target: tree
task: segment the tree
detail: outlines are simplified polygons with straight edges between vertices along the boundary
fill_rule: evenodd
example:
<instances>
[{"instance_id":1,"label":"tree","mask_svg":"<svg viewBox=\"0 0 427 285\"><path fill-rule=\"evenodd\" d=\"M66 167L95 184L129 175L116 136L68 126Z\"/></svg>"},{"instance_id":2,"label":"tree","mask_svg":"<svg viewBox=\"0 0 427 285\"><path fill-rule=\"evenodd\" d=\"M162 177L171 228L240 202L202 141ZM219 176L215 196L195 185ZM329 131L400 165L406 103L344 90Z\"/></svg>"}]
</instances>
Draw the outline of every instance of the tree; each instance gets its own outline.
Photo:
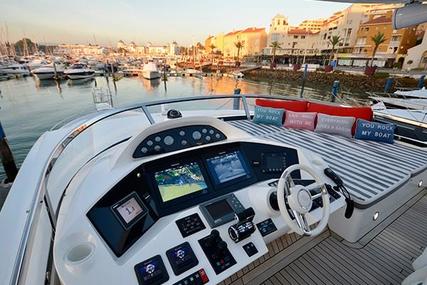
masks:
<instances>
[{"instance_id":1,"label":"tree","mask_svg":"<svg viewBox=\"0 0 427 285\"><path fill-rule=\"evenodd\" d=\"M212 63L213 65L214 54L214 50L216 47L212 42L209 47L212 58Z\"/></svg>"},{"instance_id":2,"label":"tree","mask_svg":"<svg viewBox=\"0 0 427 285\"><path fill-rule=\"evenodd\" d=\"M31 40L27 38L23 38L15 43L14 46L16 50L17 53L22 55L27 56L33 53L36 47L36 44L31 41Z\"/></svg>"},{"instance_id":3,"label":"tree","mask_svg":"<svg viewBox=\"0 0 427 285\"><path fill-rule=\"evenodd\" d=\"M332 48L329 60L329 64L330 64L334 55L336 45L337 45L343 40L339 37L341 36L331 36L333 37L329 39L329 42L332 46Z\"/></svg>"},{"instance_id":4,"label":"tree","mask_svg":"<svg viewBox=\"0 0 427 285\"><path fill-rule=\"evenodd\" d=\"M239 62L240 56L240 51L244 46L244 45L243 41L238 41L234 43L234 44L237 49L237 62Z\"/></svg>"},{"instance_id":5,"label":"tree","mask_svg":"<svg viewBox=\"0 0 427 285\"><path fill-rule=\"evenodd\" d=\"M275 63L276 50L279 48L281 48L281 44L279 42L275 41L273 41L270 45L270 46L272 49L273 56L272 59L272 63L271 61L272 67L273 67Z\"/></svg>"},{"instance_id":6,"label":"tree","mask_svg":"<svg viewBox=\"0 0 427 285\"><path fill-rule=\"evenodd\" d=\"M372 55L370 67L371 66L372 68L373 64L375 55L379 46L387 40L385 37L384 33L380 32L378 32L375 36L371 37L372 42L373 40L374 46L373 53Z\"/></svg>"}]
</instances>

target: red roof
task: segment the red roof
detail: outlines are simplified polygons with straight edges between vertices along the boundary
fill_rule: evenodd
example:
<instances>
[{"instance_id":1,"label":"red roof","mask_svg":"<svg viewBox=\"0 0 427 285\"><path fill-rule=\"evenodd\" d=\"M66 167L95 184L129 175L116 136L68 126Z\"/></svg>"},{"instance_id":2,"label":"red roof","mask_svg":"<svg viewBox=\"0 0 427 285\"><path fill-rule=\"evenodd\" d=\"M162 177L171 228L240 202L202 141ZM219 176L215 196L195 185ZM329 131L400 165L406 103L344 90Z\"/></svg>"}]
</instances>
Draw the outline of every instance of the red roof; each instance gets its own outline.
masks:
<instances>
[{"instance_id":1,"label":"red roof","mask_svg":"<svg viewBox=\"0 0 427 285\"><path fill-rule=\"evenodd\" d=\"M391 24L392 20L390 17L382 16L370 20L362 24L362 25L366 25L381 24Z\"/></svg>"},{"instance_id":2,"label":"red roof","mask_svg":"<svg viewBox=\"0 0 427 285\"><path fill-rule=\"evenodd\" d=\"M227 33L225 36L228 36L240 33L247 33L260 32L265 31L265 28L261 28L251 27L243 30L239 30Z\"/></svg>"},{"instance_id":3,"label":"red roof","mask_svg":"<svg viewBox=\"0 0 427 285\"><path fill-rule=\"evenodd\" d=\"M259 32L261 32L265 30L265 28L261 28L251 27L252 28L248 28L242 31L244 33Z\"/></svg>"},{"instance_id":4,"label":"red roof","mask_svg":"<svg viewBox=\"0 0 427 285\"><path fill-rule=\"evenodd\" d=\"M314 33L309 30L297 28L293 28L288 31L288 34L295 35L309 35L316 34L319 32L315 33Z\"/></svg>"}]
</instances>

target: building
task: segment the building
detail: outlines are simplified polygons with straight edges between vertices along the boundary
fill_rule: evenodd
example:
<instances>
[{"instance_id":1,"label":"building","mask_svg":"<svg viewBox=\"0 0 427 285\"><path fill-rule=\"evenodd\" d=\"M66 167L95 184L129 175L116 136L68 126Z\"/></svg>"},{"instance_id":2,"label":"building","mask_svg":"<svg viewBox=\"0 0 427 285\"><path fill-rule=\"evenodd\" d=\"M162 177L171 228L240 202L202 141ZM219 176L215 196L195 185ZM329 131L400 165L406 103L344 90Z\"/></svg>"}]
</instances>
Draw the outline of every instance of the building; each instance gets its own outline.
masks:
<instances>
[{"instance_id":1,"label":"building","mask_svg":"<svg viewBox=\"0 0 427 285\"><path fill-rule=\"evenodd\" d=\"M379 15L372 14L367 21L361 24L357 32L357 39L353 49L352 60L352 65L361 66L365 66L372 57L375 45L372 39L377 33L383 33L385 38L385 42L379 45L375 55L374 64L380 67L392 67L396 61L401 67L405 56L409 48L413 47L416 43L416 28L414 27L396 30L393 30L392 25L392 11L388 11L387 14Z\"/></svg>"},{"instance_id":2,"label":"building","mask_svg":"<svg viewBox=\"0 0 427 285\"><path fill-rule=\"evenodd\" d=\"M237 42L241 42L243 46L240 51L239 57L250 55L254 55L261 54L267 43L267 35L264 28L258 28L252 27L244 30L235 31L228 33L223 36L223 43L216 44L214 44L218 41L211 41L216 47L216 48L222 52L225 57L237 57L238 53L238 50L235 45Z\"/></svg>"},{"instance_id":3,"label":"building","mask_svg":"<svg viewBox=\"0 0 427 285\"><path fill-rule=\"evenodd\" d=\"M284 40L290 27L289 25L288 18L281 14L277 14L271 21L267 38L267 47L269 47L270 46L272 42L277 42L282 43Z\"/></svg>"},{"instance_id":4,"label":"building","mask_svg":"<svg viewBox=\"0 0 427 285\"><path fill-rule=\"evenodd\" d=\"M206 39L204 43L205 49L207 53L211 53L212 51L211 45L215 46L214 51L220 51L222 54L224 50L224 34L221 33L214 36L210 36Z\"/></svg>"},{"instance_id":5,"label":"building","mask_svg":"<svg viewBox=\"0 0 427 285\"><path fill-rule=\"evenodd\" d=\"M354 4L349 7L341 11L335 13L324 21L323 25L320 30L318 40L315 45L316 47L322 54L327 55L331 52L332 48L330 41L334 36L338 36L341 40L337 47L335 47L338 53L351 53L357 36L357 31L364 18L364 14L370 5Z\"/></svg>"},{"instance_id":6,"label":"building","mask_svg":"<svg viewBox=\"0 0 427 285\"><path fill-rule=\"evenodd\" d=\"M102 47L98 45L94 45L88 44L90 45L78 44L60 44L55 50L56 55L57 54L65 54L71 56L82 56L93 55L91 56L99 55L103 55L107 53L109 51L104 47Z\"/></svg>"},{"instance_id":7,"label":"building","mask_svg":"<svg viewBox=\"0 0 427 285\"><path fill-rule=\"evenodd\" d=\"M168 55L169 50L169 46L158 45L154 45L150 43L147 45L147 49L148 55L153 56L164 56Z\"/></svg>"},{"instance_id":8,"label":"building","mask_svg":"<svg viewBox=\"0 0 427 285\"><path fill-rule=\"evenodd\" d=\"M307 20L303 22L297 27L290 26L287 17L286 17L278 13L271 21L270 27L268 35L267 46L263 51L263 54L268 55L272 55L273 51L271 44L274 42L278 42L281 47L276 49L276 55L314 55L317 51L315 45L318 39L318 30L323 20Z\"/></svg>"},{"instance_id":9,"label":"building","mask_svg":"<svg viewBox=\"0 0 427 285\"><path fill-rule=\"evenodd\" d=\"M305 20L298 25L298 28L301 29L309 31L313 33L319 33L324 24L325 20L323 19L314 19L312 20Z\"/></svg>"}]
</instances>

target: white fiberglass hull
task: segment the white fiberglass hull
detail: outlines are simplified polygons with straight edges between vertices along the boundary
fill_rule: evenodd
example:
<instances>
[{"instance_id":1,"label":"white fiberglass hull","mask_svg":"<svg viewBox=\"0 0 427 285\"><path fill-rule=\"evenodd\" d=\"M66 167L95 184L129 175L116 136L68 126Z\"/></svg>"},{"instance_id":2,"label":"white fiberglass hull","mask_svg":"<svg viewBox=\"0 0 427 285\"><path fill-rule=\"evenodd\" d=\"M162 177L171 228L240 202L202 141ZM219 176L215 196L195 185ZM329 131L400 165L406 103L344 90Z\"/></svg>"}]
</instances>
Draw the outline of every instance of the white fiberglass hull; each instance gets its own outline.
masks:
<instances>
[{"instance_id":1,"label":"white fiberglass hull","mask_svg":"<svg viewBox=\"0 0 427 285\"><path fill-rule=\"evenodd\" d=\"M88 73L84 72L86 73L79 73L71 74L67 74L67 77L72 80L87 79L93 78L95 76L95 72Z\"/></svg>"},{"instance_id":2,"label":"white fiberglass hull","mask_svg":"<svg viewBox=\"0 0 427 285\"><path fill-rule=\"evenodd\" d=\"M142 74L143 78L151 80L160 78L161 77L159 72L157 71L143 71Z\"/></svg>"}]
</instances>

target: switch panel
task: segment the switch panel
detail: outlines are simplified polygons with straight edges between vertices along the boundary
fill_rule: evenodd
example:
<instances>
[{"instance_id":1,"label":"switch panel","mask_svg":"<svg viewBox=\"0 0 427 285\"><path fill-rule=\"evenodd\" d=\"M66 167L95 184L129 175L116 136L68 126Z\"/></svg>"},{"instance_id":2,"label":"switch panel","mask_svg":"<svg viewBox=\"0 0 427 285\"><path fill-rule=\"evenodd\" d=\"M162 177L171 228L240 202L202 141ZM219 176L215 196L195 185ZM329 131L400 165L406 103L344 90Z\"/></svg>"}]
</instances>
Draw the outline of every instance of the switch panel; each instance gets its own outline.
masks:
<instances>
[{"instance_id":1,"label":"switch panel","mask_svg":"<svg viewBox=\"0 0 427 285\"><path fill-rule=\"evenodd\" d=\"M236 261L230 252L227 247L227 242L223 241L219 234L218 230L212 230L211 234L199 240L199 243L214 270L216 274L219 274L235 264L236 264Z\"/></svg>"},{"instance_id":2,"label":"switch panel","mask_svg":"<svg viewBox=\"0 0 427 285\"><path fill-rule=\"evenodd\" d=\"M168 259L175 274L175 275L179 275L184 272L196 266L199 262L194 253L189 243L185 242L175 247L170 249L166 253Z\"/></svg>"}]
</instances>

